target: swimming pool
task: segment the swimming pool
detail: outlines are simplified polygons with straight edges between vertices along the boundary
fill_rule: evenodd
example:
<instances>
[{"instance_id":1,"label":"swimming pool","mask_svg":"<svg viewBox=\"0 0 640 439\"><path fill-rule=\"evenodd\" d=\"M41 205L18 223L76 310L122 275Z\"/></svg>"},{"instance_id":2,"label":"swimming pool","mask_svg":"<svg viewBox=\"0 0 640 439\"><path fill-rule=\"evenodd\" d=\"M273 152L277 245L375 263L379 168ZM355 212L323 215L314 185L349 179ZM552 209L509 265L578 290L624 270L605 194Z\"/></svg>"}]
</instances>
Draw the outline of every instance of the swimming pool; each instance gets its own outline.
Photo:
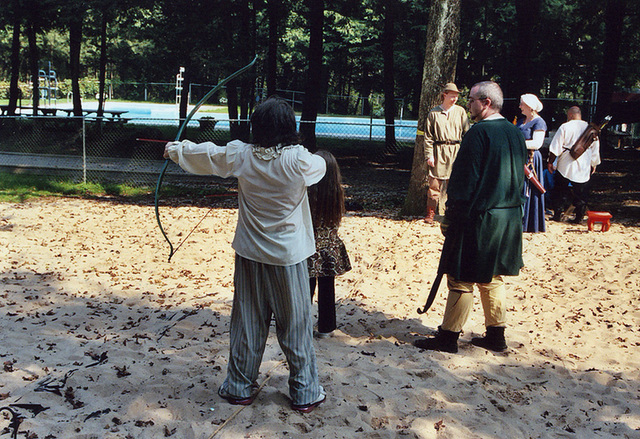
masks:
<instances>
[{"instance_id":1,"label":"swimming pool","mask_svg":"<svg viewBox=\"0 0 640 439\"><path fill-rule=\"evenodd\" d=\"M316 134L320 136L333 137L382 140L385 136L385 119L374 118L352 117L318 116L316 123ZM162 104L142 102L107 102L104 110L115 111L125 111L122 117L128 119L130 123L157 123L178 125L178 107L174 104ZM207 116L217 118L216 129L229 130L228 114L206 111L212 107L205 106L197 112L189 123L189 126L198 126L198 119ZM395 134L397 140L411 141L415 139L417 123L415 120L395 120ZM97 102L87 102L82 107L87 110L97 110ZM301 118L297 116L298 123Z\"/></svg>"}]
</instances>

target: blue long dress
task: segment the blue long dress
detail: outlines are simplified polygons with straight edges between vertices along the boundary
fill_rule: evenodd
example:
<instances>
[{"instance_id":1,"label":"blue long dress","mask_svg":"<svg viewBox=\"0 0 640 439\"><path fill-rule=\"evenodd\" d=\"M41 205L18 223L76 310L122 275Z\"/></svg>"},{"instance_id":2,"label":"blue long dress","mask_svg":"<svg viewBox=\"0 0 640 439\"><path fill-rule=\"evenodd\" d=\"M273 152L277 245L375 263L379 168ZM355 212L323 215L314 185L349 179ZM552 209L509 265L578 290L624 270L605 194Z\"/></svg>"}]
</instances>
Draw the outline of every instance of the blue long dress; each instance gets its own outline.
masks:
<instances>
[{"instance_id":1,"label":"blue long dress","mask_svg":"<svg viewBox=\"0 0 640 439\"><path fill-rule=\"evenodd\" d=\"M531 232L533 233L546 231L545 220L545 197L530 183L528 179L525 179L523 194L526 200L524 205L523 224L523 232ZM524 136L525 140L532 140L534 131L547 130L547 126L544 120L539 116L527 123L520 122L517 126ZM539 150L535 150L529 162L532 166L536 176L544 188L544 177L543 179L544 165L542 156Z\"/></svg>"}]
</instances>

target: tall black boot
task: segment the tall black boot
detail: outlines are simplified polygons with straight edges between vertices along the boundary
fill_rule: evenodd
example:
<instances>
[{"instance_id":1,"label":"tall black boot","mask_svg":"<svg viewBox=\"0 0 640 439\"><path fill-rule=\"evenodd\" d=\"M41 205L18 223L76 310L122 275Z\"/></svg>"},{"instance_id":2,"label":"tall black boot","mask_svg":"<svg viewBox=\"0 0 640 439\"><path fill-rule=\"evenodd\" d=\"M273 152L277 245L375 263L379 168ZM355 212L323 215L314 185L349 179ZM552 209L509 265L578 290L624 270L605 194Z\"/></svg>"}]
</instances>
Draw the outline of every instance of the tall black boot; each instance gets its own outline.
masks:
<instances>
[{"instance_id":1,"label":"tall black boot","mask_svg":"<svg viewBox=\"0 0 640 439\"><path fill-rule=\"evenodd\" d=\"M486 333L485 337L476 337L472 338L471 343L475 345L492 351L501 352L507 349L507 347L504 335L505 327L500 327L491 326L486 328Z\"/></svg>"},{"instance_id":2,"label":"tall black boot","mask_svg":"<svg viewBox=\"0 0 640 439\"><path fill-rule=\"evenodd\" d=\"M582 221L585 215L587 209L586 205L582 204L582 205L577 206L575 210L575 217L571 222L574 224L580 224Z\"/></svg>"},{"instance_id":3,"label":"tall black boot","mask_svg":"<svg viewBox=\"0 0 640 439\"><path fill-rule=\"evenodd\" d=\"M446 331L439 327L436 336L432 338L427 338L415 340L412 345L422 349L442 351L452 353L458 353L458 348L457 341L461 332Z\"/></svg>"}]
</instances>

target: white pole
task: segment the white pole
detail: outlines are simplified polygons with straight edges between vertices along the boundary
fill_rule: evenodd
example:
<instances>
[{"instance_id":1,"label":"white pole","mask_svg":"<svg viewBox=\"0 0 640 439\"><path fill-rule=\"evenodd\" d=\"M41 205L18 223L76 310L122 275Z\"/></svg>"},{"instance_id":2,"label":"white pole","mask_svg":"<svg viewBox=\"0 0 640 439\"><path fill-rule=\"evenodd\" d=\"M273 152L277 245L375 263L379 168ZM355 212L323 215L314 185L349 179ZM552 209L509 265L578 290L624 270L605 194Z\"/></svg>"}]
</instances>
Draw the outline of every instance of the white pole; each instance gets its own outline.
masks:
<instances>
[{"instance_id":1,"label":"white pole","mask_svg":"<svg viewBox=\"0 0 640 439\"><path fill-rule=\"evenodd\" d=\"M85 121L85 117L83 114L82 119L82 133L83 155L83 183L85 184L87 183L86 176L86 168L87 170L86 161L86 136Z\"/></svg>"}]
</instances>

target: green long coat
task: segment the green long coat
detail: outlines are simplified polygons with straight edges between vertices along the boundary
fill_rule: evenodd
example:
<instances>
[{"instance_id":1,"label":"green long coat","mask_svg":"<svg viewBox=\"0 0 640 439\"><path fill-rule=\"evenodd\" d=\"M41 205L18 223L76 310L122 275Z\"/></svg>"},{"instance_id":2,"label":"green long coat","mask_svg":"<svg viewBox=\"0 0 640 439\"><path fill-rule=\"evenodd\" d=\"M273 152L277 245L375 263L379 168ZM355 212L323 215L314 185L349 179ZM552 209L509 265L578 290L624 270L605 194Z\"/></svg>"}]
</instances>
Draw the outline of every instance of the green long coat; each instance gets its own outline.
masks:
<instances>
[{"instance_id":1,"label":"green long coat","mask_svg":"<svg viewBox=\"0 0 640 439\"><path fill-rule=\"evenodd\" d=\"M524 264L522 258L522 214L524 174L527 152L523 136L518 129L504 118L481 121L473 125L463 139L459 153L454 163L448 189L446 220L449 224L441 261L443 272L460 281L488 283L495 275L517 275Z\"/></svg>"}]
</instances>

